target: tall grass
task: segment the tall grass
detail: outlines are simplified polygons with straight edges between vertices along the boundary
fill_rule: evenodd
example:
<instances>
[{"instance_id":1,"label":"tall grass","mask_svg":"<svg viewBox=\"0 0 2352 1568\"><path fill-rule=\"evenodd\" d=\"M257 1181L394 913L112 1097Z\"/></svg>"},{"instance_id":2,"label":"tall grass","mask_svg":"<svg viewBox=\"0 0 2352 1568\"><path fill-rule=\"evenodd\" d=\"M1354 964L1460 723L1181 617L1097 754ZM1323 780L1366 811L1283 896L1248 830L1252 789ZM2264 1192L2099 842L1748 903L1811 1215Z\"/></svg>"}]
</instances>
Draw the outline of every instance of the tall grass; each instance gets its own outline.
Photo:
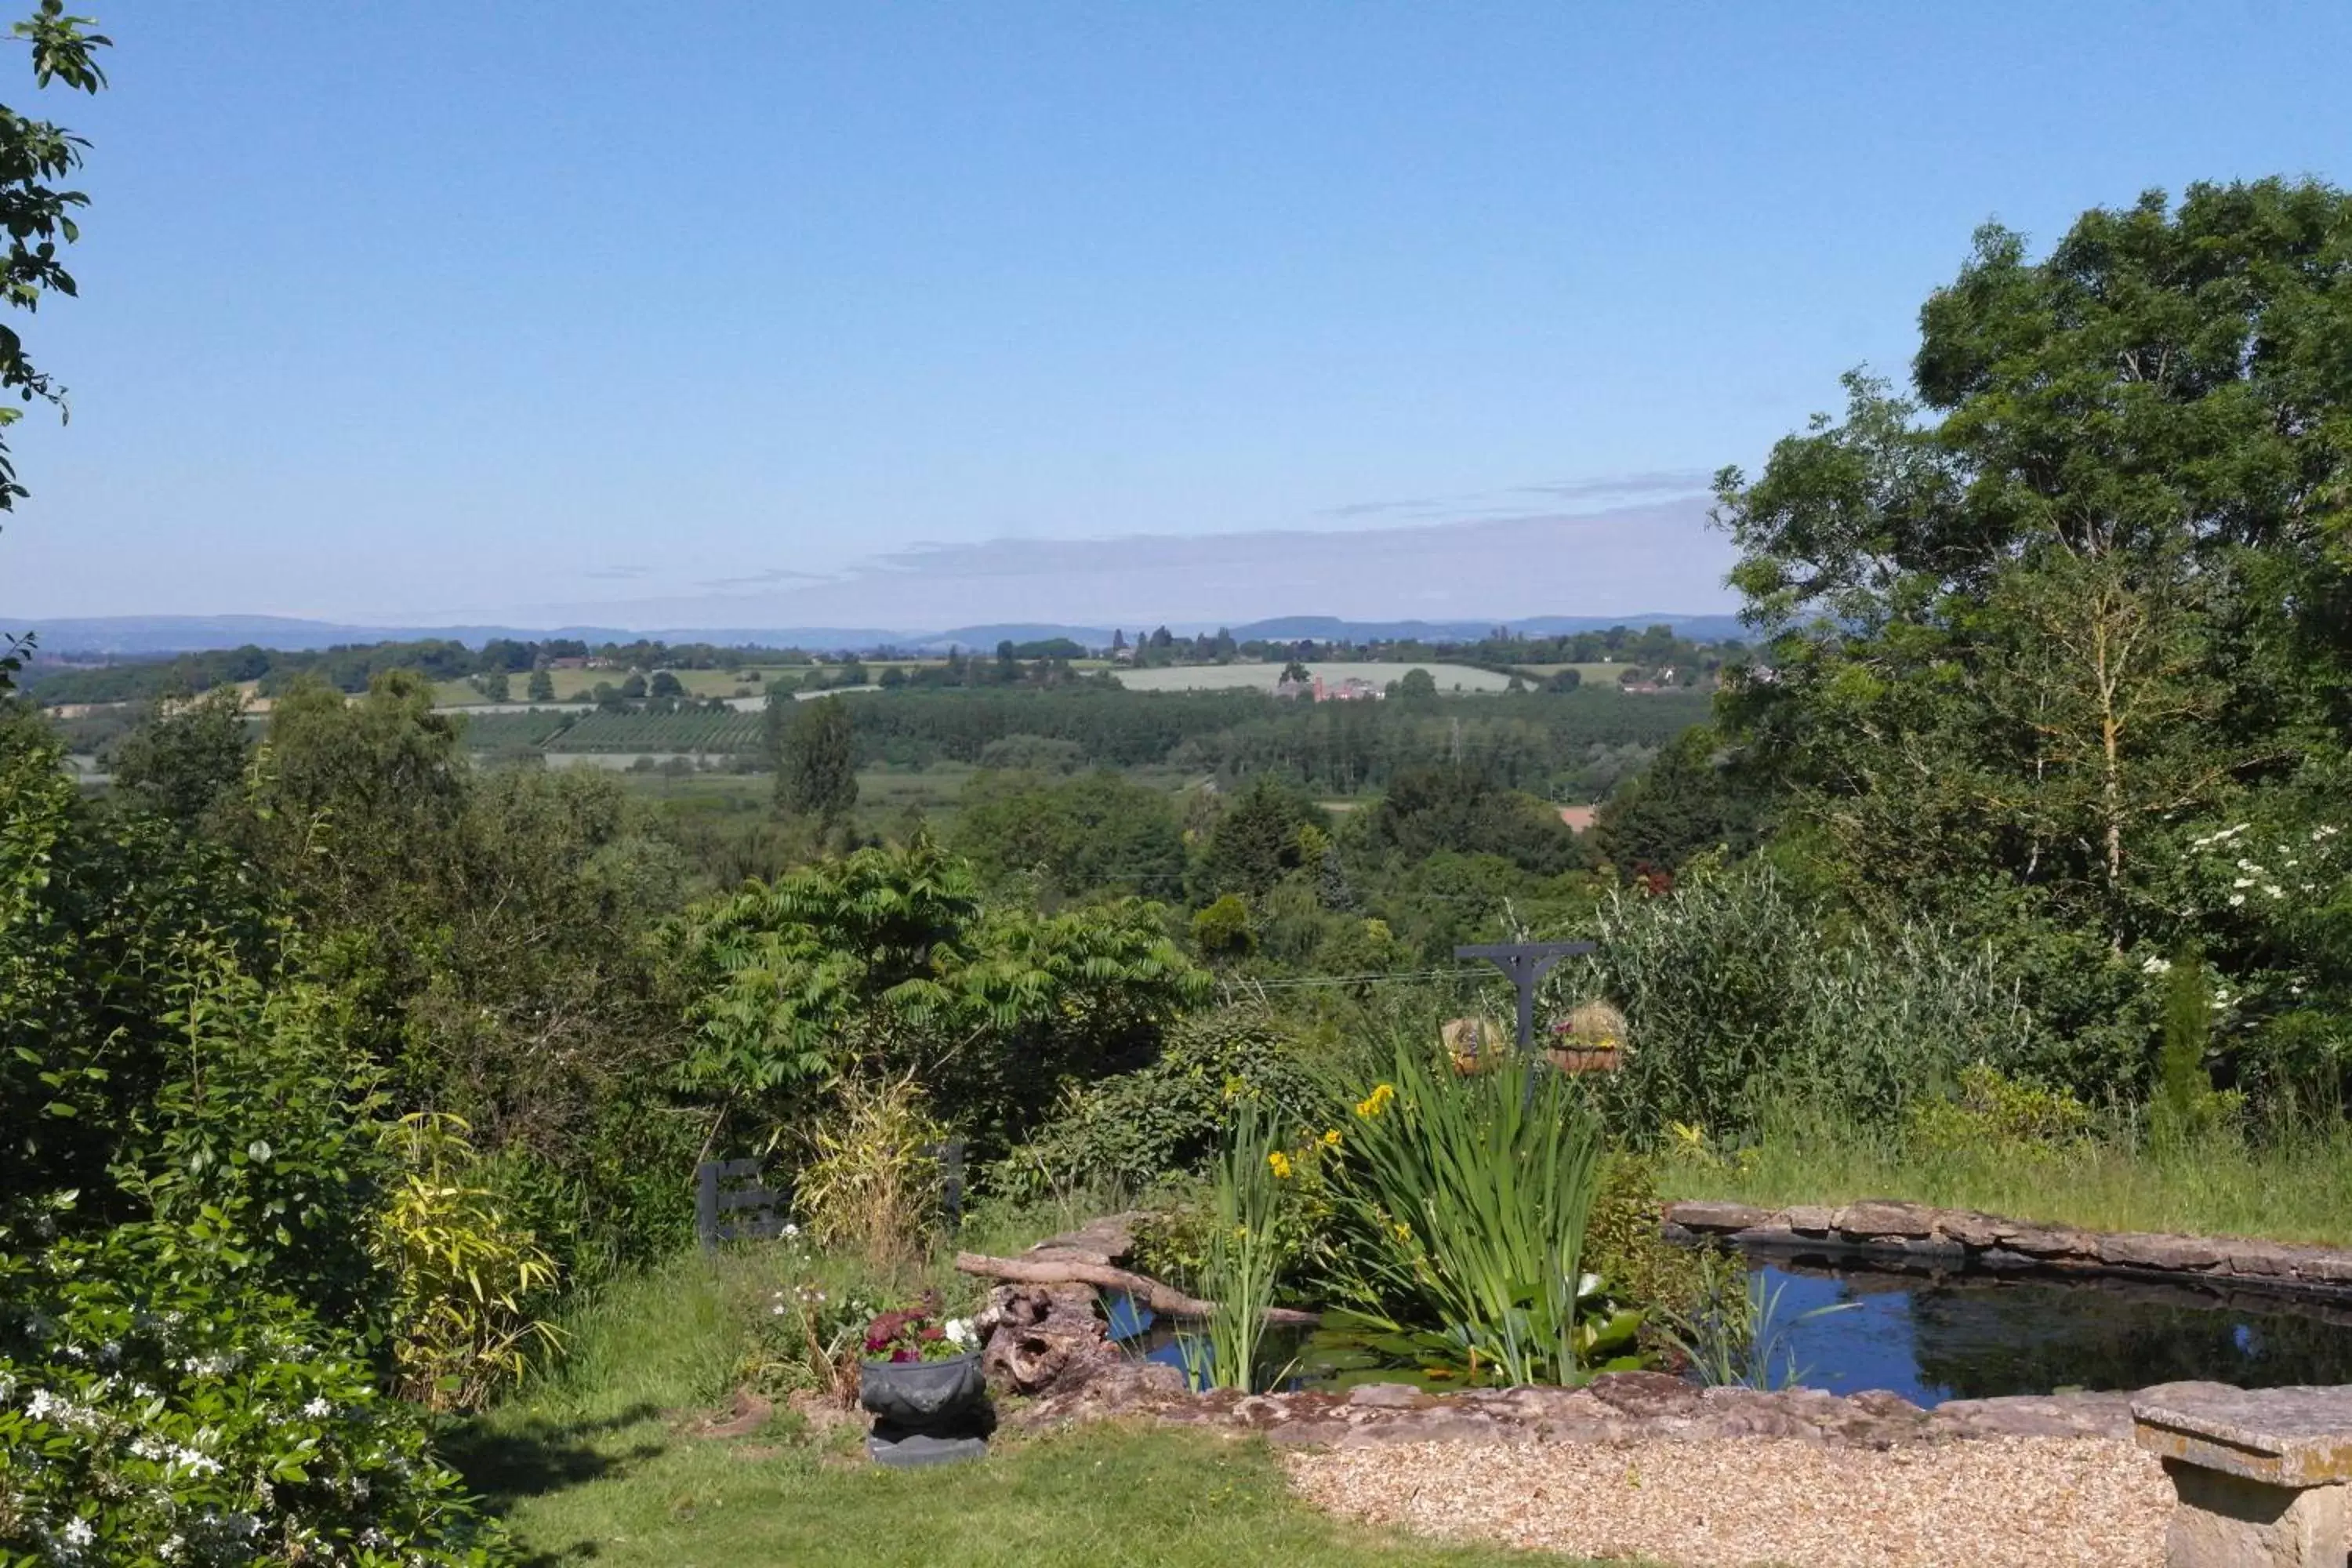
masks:
<instances>
[{"instance_id":1,"label":"tall grass","mask_svg":"<svg viewBox=\"0 0 2352 1568\"><path fill-rule=\"evenodd\" d=\"M2150 1138L2132 1113L2107 1113L2088 1135L2054 1143L1999 1139L1963 1143L1913 1138L1902 1127L1873 1124L1817 1106L1779 1103L1767 1106L1751 1142L1669 1159L1659 1168L1660 1189L1668 1197L1713 1197L1767 1204L1837 1204L1870 1197L1891 1197L2090 1228L2251 1236L2293 1242L2352 1246L2352 1129L2332 1112L2300 1120L2287 1110L2243 1133L2214 1129L2186 1138Z\"/></svg>"},{"instance_id":2,"label":"tall grass","mask_svg":"<svg viewBox=\"0 0 2352 1568\"><path fill-rule=\"evenodd\" d=\"M1769 866L1750 863L1692 878L1664 899L1616 894L1598 910L1598 952L1580 964L1562 965L1547 983L1544 1006L1556 1016L1587 996L1605 996L1626 1013L1632 1028L1624 1066L1602 1088L1612 1124L1646 1136L1676 1121L1720 1129L1748 1129L1773 1097L1800 1097L1873 1120L1895 1118L1914 1097L1948 1089L1958 1070L1980 1059L2006 1070L2032 1061L2041 1044L2011 984L2004 981L1990 954L1926 923L1877 931L1837 923L1794 893Z\"/></svg>"},{"instance_id":3,"label":"tall grass","mask_svg":"<svg viewBox=\"0 0 2352 1568\"><path fill-rule=\"evenodd\" d=\"M1390 1075L1354 1105L1338 1189L1348 1234L1331 1252L1334 1289L1362 1313L1406 1329L1442 1325L1474 1362L1488 1362L1513 1383L1568 1383L1579 1377L1578 1309L1584 1235L1599 1181L1601 1140L1598 1122L1562 1075L1518 1057L1493 1070L1464 1078L1435 1063L1428 1042L1401 1035L1394 1042Z\"/></svg>"},{"instance_id":4,"label":"tall grass","mask_svg":"<svg viewBox=\"0 0 2352 1568\"><path fill-rule=\"evenodd\" d=\"M1252 1393L1275 1381L1264 1363L1267 1313L1273 1305L1281 1256L1276 1231L1281 1169L1287 1158L1280 1149L1279 1121L1252 1096L1241 1095L1227 1140L1213 1169L1213 1218L1199 1284L1213 1306L1205 1336L1187 1336L1184 1353L1193 1382Z\"/></svg>"}]
</instances>

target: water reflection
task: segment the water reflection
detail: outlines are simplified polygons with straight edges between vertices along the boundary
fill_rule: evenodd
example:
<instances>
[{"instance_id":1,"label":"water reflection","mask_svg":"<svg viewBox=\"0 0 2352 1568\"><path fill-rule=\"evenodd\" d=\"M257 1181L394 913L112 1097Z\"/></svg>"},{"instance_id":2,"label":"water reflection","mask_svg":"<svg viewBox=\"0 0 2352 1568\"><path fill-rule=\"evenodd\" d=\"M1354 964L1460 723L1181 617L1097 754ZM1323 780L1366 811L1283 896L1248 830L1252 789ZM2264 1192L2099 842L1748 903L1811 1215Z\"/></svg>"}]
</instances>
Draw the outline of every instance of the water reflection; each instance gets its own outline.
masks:
<instances>
[{"instance_id":1,"label":"water reflection","mask_svg":"<svg viewBox=\"0 0 2352 1568\"><path fill-rule=\"evenodd\" d=\"M2100 1280L2069 1282L1800 1269L1769 1264L1759 1270L1766 1289L1782 1285L1781 1313L1790 1318L1816 1306L1852 1301L1860 1307L1795 1324L1789 1335L1804 1384L1842 1394L1882 1387L1927 1406L1952 1398L2047 1393L2064 1388L2121 1391L2173 1380L2204 1379L2252 1387L2352 1382L2352 1331L2345 1308L2277 1299L2205 1300L2186 1291Z\"/></svg>"}]
</instances>

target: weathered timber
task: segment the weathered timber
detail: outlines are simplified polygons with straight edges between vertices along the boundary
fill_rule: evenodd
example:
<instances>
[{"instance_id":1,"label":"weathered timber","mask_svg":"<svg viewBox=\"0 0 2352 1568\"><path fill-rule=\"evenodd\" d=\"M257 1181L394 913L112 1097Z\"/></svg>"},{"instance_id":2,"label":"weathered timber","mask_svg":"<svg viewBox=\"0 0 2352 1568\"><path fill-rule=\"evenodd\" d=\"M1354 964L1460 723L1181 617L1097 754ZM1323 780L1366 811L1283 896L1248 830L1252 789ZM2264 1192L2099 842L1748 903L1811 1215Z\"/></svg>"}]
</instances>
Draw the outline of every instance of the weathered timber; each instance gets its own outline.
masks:
<instances>
[{"instance_id":1,"label":"weathered timber","mask_svg":"<svg viewBox=\"0 0 2352 1568\"><path fill-rule=\"evenodd\" d=\"M1157 1313L1173 1318L1208 1318L1215 1310L1214 1304L1196 1299L1146 1276L1077 1257L1030 1257L1009 1258L959 1252L954 1266L959 1272L983 1278L1032 1285L1081 1284L1124 1292ZM1318 1314L1286 1309L1270 1309L1265 1317L1269 1323L1284 1326L1312 1326L1320 1321Z\"/></svg>"}]
</instances>

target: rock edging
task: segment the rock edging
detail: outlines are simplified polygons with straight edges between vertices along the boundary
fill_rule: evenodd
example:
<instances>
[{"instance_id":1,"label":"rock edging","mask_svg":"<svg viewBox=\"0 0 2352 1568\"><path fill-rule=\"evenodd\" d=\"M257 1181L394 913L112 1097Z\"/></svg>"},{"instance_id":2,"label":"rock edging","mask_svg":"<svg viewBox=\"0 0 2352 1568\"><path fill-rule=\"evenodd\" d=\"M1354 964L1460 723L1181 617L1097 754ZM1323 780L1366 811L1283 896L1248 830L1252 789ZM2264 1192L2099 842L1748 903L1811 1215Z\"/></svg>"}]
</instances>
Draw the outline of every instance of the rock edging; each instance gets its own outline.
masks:
<instances>
[{"instance_id":1,"label":"rock edging","mask_svg":"<svg viewBox=\"0 0 2352 1568\"><path fill-rule=\"evenodd\" d=\"M1738 1245L1792 1251L1832 1250L1990 1270L2103 1271L2352 1300L2352 1251L2242 1237L2095 1231L1895 1200L1871 1200L1839 1206L1795 1205L1775 1209L1728 1202L1688 1200L1663 1205L1662 1224L1671 1240L1717 1238Z\"/></svg>"}]
</instances>

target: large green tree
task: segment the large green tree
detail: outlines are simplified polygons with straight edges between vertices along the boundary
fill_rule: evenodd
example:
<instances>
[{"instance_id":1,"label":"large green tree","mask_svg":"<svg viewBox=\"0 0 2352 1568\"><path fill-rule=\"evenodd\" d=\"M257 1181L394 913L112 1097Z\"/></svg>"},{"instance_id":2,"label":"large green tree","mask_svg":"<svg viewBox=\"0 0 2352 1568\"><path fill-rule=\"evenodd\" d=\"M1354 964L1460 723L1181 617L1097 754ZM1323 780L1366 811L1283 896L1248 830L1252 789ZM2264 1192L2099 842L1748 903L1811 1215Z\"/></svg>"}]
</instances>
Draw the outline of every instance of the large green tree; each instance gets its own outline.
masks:
<instances>
[{"instance_id":1,"label":"large green tree","mask_svg":"<svg viewBox=\"0 0 2352 1568\"><path fill-rule=\"evenodd\" d=\"M775 795L777 805L785 810L830 821L845 817L856 803L856 752L852 717L847 704L835 696L793 703L790 719L782 722Z\"/></svg>"},{"instance_id":2,"label":"large green tree","mask_svg":"<svg viewBox=\"0 0 2352 1568\"><path fill-rule=\"evenodd\" d=\"M2040 260L2016 233L1988 226L1957 278L1925 304L1911 396L1858 373L1847 380L1848 409L1777 444L1761 476L1719 475L1717 517L1738 542L1748 618L1770 637L1768 669L1739 684L1725 707L1730 738L1786 792L1791 819L1815 835L1850 892L1880 913L1923 908L2011 941L2021 931L2052 933L2042 965L2084 1018L2113 1011L2134 959L2191 937L2282 1009L2315 976L2285 935L2301 902L2333 891L2308 855L2344 798L2352 682L2352 196L2322 183L2193 185L2176 207L2158 192L2124 209L2089 212ZM2216 836L2267 827L2262 855L2216 856ZM2302 860L2301 876L2269 877L2264 861Z\"/></svg>"},{"instance_id":3,"label":"large green tree","mask_svg":"<svg viewBox=\"0 0 2352 1568\"><path fill-rule=\"evenodd\" d=\"M60 258L60 247L79 239L74 212L88 205L85 194L58 184L80 167L87 142L59 125L0 105L0 226L8 235L5 256L0 258L0 295L9 306L30 313L49 294L74 296L78 286ZM95 55L111 40L88 30L91 19L66 14L61 0L43 0L35 14L12 25L12 36L29 44L36 85L44 89L54 82L94 94L107 80ZM23 403L42 400L64 408L65 389L33 362L17 330L0 321L0 392L14 392ZM7 690L31 641L30 634L0 633L0 691ZM0 440L0 510L9 510L29 492L19 483L5 440ZM0 405L0 429L20 418L22 410Z\"/></svg>"}]
</instances>

